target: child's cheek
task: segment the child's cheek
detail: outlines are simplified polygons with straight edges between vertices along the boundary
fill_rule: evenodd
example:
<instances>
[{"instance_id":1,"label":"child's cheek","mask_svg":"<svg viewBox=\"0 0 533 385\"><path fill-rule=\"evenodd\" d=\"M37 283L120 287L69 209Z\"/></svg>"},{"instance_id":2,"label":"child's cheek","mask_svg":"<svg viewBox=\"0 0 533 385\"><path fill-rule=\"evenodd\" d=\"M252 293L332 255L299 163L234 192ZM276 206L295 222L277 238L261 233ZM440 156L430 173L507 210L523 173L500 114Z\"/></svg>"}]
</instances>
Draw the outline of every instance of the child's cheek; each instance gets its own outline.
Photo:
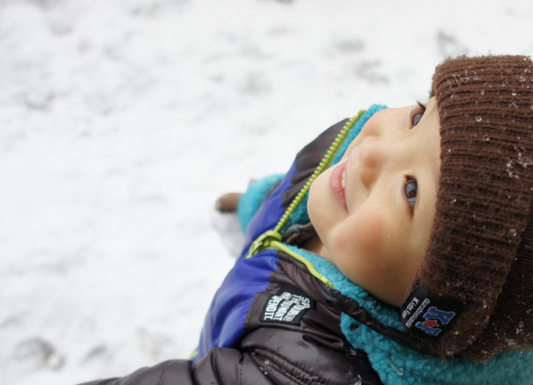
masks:
<instances>
[{"instance_id":1,"label":"child's cheek","mask_svg":"<svg viewBox=\"0 0 533 385\"><path fill-rule=\"evenodd\" d=\"M333 257L333 261L345 276L353 282L359 285L377 297L388 303L395 304L400 300L396 297L399 292L402 296L405 289L404 285L405 271L402 255L405 251L405 244L401 233L394 232L394 227L389 223L387 216L381 216L373 210L371 215L361 215L356 218L351 218L336 234L336 248L339 254Z\"/></svg>"},{"instance_id":2,"label":"child's cheek","mask_svg":"<svg viewBox=\"0 0 533 385\"><path fill-rule=\"evenodd\" d=\"M364 206L356 213L360 215L351 216L342 228L342 233L340 241L340 248L347 250L351 250L352 257L356 259L355 264L362 265L361 268L369 269L380 265L385 262L384 259L390 253L392 244L390 235L386 223L381 216L373 210L367 210Z\"/></svg>"}]
</instances>

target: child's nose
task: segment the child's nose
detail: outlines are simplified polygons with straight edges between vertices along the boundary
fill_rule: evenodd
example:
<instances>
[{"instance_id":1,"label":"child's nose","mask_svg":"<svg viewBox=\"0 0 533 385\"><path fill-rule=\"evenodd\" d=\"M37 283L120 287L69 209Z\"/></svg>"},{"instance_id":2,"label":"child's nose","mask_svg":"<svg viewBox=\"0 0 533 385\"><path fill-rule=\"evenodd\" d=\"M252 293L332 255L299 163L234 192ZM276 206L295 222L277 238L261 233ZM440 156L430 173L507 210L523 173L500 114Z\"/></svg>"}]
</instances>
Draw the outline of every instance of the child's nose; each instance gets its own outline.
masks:
<instances>
[{"instance_id":1,"label":"child's nose","mask_svg":"<svg viewBox=\"0 0 533 385\"><path fill-rule=\"evenodd\" d=\"M367 188L370 188L378 177L386 161L386 150L382 139L374 138L370 138L361 143L361 149L359 153L359 170L361 181Z\"/></svg>"},{"instance_id":2,"label":"child's nose","mask_svg":"<svg viewBox=\"0 0 533 385\"><path fill-rule=\"evenodd\" d=\"M397 123L401 121L401 116L405 113L404 109L385 109L374 115L365 126L362 133L365 138L361 145L359 156L359 170L362 183L368 188L372 186L381 173L386 172L391 172L395 165L404 162L408 152L413 144L402 132L406 131Z\"/></svg>"}]
</instances>

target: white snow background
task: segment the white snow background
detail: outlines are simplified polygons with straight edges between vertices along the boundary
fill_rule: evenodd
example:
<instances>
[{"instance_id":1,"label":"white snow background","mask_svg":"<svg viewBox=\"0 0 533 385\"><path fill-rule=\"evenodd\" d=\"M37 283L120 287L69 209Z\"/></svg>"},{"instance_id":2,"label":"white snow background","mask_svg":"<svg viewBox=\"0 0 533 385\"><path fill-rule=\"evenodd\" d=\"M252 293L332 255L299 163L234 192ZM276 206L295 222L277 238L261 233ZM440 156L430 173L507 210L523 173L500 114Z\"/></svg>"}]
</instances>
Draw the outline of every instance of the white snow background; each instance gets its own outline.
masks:
<instances>
[{"instance_id":1,"label":"white snow background","mask_svg":"<svg viewBox=\"0 0 533 385\"><path fill-rule=\"evenodd\" d=\"M396 107L426 100L434 67L447 55L496 53L533 54L533 1L464 1L229 0L0 0L0 384L69 384L128 373L170 358L186 358L195 349L208 302L234 261L227 247L234 250L239 241L226 227L235 223L213 212L214 201L223 192L244 190L250 179L286 171L298 149L330 125L377 101ZM231 235L226 248L215 227Z\"/></svg>"}]
</instances>

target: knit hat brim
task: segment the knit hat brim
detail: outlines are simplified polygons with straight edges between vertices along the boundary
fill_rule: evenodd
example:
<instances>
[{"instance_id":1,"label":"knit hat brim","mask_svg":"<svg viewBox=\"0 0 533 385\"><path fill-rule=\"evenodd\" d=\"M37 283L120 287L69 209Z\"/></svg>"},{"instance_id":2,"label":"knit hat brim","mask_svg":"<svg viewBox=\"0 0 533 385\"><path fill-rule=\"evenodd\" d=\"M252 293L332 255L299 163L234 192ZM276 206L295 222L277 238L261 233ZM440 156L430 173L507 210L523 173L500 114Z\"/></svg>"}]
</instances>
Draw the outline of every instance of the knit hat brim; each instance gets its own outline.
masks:
<instances>
[{"instance_id":1,"label":"knit hat brim","mask_svg":"<svg viewBox=\"0 0 533 385\"><path fill-rule=\"evenodd\" d=\"M533 228L530 223L533 185L533 64L529 58L520 56L489 56L473 58L463 57L446 61L436 68L431 94L437 98L441 128L441 159L440 180L433 228L425 258L413 282L413 288L420 286L428 290L434 296L460 304L461 312L454 321L453 326L443 331L437 339L414 338L430 346L437 355L444 356L460 355L484 361L503 350L532 346L533 319L528 312L533 306L532 260L530 247ZM523 295L523 304L516 305L516 295ZM520 277L526 270L529 276Z\"/></svg>"}]
</instances>

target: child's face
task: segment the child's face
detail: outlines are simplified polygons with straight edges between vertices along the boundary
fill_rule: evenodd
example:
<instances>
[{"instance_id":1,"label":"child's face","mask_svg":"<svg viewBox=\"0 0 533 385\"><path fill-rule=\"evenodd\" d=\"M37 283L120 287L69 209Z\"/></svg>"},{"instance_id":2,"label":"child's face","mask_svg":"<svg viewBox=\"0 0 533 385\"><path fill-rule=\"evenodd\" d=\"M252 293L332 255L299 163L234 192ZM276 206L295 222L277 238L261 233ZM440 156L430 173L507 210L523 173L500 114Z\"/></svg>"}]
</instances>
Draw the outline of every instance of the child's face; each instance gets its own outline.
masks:
<instances>
[{"instance_id":1,"label":"child's face","mask_svg":"<svg viewBox=\"0 0 533 385\"><path fill-rule=\"evenodd\" d=\"M433 222L440 171L440 128L438 111L433 97L426 105L426 112L418 105L395 109L386 109L375 114L365 125L361 132L350 145L341 161L321 174L311 186L308 204L309 215L323 245L320 254L339 268L345 276L385 302L399 306L419 267L425 254Z\"/></svg>"}]
</instances>

